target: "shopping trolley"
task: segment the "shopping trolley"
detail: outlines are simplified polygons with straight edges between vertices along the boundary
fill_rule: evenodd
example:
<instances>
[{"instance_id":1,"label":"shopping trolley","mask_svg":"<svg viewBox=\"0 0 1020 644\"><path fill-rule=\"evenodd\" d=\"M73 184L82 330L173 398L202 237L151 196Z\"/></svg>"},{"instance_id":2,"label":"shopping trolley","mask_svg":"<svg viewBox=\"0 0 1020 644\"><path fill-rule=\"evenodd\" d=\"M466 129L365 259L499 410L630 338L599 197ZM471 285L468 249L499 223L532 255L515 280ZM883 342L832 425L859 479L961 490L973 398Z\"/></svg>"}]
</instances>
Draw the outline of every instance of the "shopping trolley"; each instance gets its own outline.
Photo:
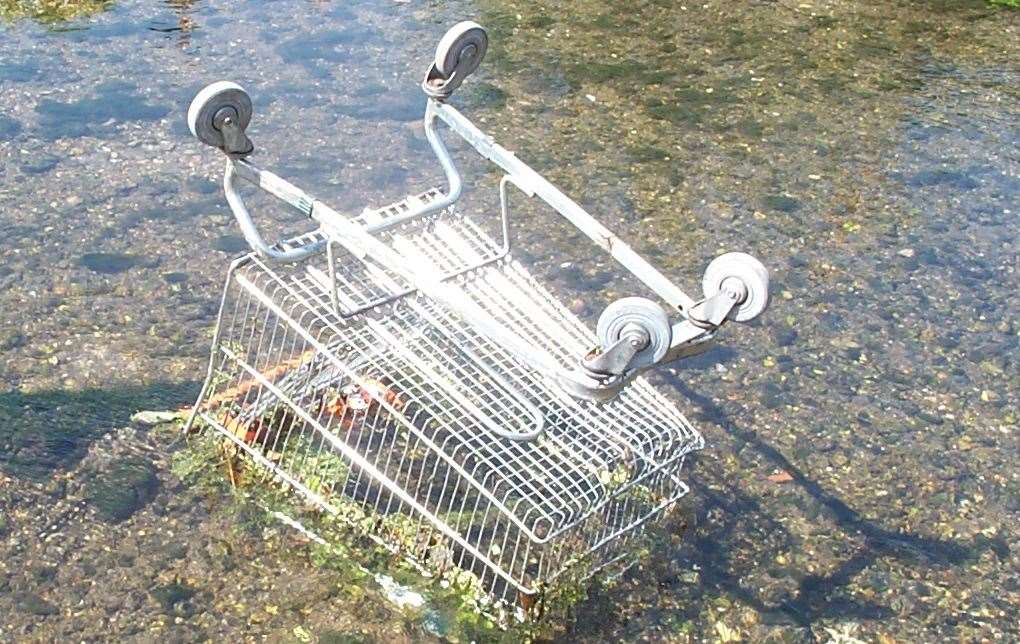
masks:
<instances>
[{"instance_id":1,"label":"shopping trolley","mask_svg":"<svg viewBox=\"0 0 1020 644\"><path fill-rule=\"evenodd\" d=\"M201 90L190 106L187 121L194 136L227 154L224 184L227 201L252 251L231 264L216 326L209 371L187 428L200 419L236 450L328 514L367 534L430 574L451 575L497 605L528 604L568 572L620 569L633 559L645 525L675 505L689 489L680 476L686 455L703 446L703 439L676 408L639 374L647 369L707 350L726 320L749 321L763 312L768 302L768 273L758 261L743 253L727 253L710 262L703 279L704 298L694 300L568 197L446 102L483 60L488 42L484 29L465 21L445 34L422 84L427 100L423 130L448 182L445 190L431 189L388 206L346 216L250 160L254 145L246 134L253 102L239 85L220 81ZM511 254L509 188L546 203L662 299L671 313L649 298L625 297L606 306L593 333ZM458 208L463 182L438 128L440 122L500 170L498 226L487 227ZM315 222L315 231L271 244L265 242L238 190L238 179L262 189Z\"/></svg>"}]
</instances>

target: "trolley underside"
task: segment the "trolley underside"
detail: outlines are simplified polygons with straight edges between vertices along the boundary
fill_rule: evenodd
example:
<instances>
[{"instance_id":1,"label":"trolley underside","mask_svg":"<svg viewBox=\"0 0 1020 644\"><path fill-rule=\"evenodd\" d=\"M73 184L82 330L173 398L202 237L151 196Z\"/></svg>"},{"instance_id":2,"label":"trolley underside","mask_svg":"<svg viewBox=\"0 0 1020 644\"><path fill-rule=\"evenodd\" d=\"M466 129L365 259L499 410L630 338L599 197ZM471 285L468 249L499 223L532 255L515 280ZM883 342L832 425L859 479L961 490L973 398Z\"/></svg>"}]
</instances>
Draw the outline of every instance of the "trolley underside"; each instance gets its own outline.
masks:
<instances>
[{"instance_id":1,"label":"trolley underside","mask_svg":"<svg viewBox=\"0 0 1020 644\"><path fill-rule=\"evenodd\" d=\"M422 296L384 268L334 247L329 264L320 256L294 264L270 266L253 253L235 263L227 280L213 351L210 378L196 409L202 419L249 456L325 510L363 529L421 566L441 574L454 567L473 574L482 593L507 602L536 592L582 558L592 570L626 556L625 543L688 491L679 477L685 455L703 446L702 438L677 409L640 376L610 402L599 404L571 397L436 301ZM377 235L409 258L425 258L493 317L566 363L596 342L591 332L471 219L446 212ZM359 224L378 224L406 208L406 201L362 214ZM535 425L536 410L545 429L536 441L511 441L492 429L525 434ZM331 292L330 266L336 275L337 292ZM428 200L435 190L412 199Z\"/></svg>"}]
</instances>

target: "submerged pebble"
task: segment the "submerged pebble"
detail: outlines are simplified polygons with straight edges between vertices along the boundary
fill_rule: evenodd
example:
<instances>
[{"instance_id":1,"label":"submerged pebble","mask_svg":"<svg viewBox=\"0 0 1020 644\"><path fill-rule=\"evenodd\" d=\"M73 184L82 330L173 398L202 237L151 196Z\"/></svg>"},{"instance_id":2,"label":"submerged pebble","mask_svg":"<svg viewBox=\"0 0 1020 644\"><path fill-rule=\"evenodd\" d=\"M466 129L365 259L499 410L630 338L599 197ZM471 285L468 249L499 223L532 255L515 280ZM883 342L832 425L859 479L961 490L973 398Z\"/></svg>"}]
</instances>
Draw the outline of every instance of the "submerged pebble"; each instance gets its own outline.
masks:
<instances>
[{"instance_id":1,"label":"submerged pebble","mask_svg":"<svg viewBox=\"0 0 1020 644\"><path fill-rule=\"evenodd\" d=\"M83 266L95 272L105 274L114 274L126 271L140 264L142 260L139 256L122 253L88 253L80 257L79 263Z\"/></svg>"}]
</instances>

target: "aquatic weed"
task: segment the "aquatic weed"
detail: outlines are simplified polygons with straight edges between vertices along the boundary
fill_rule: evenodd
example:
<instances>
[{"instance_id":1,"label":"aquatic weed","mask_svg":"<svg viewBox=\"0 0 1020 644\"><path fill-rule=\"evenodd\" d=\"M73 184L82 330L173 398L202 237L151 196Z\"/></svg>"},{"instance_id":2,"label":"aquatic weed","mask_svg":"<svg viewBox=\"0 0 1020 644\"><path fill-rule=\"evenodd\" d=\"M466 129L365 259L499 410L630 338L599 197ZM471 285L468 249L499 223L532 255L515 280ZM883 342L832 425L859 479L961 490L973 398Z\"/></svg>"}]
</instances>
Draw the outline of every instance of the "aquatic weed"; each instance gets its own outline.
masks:
<instances>
[{"instance_id":1,"label":"aquatic weed","mask_svg":"<svg viewBox=\"0 0 1020 644\"><path fill-rule=\"evenodd\" d=\"M44 24L52 24L67 21L100 13L113 5L113 0L0 0L0 20L11 22L23 19L32 19Z\"/></svg>"}]
</instances>

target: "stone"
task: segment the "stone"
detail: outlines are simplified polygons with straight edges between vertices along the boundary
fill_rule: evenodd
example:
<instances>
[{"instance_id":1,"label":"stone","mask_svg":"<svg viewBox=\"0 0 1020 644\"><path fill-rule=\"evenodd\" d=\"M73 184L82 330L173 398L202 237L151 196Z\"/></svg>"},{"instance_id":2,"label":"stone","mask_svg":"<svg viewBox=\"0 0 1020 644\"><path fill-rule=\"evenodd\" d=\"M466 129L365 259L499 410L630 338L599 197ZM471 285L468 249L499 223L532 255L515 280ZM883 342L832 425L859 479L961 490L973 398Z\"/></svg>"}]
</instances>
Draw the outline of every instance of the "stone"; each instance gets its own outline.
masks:
<instances>
[{"instance_id":1,"label":"stone","mask_svg":"<svg viewBox=\"0 0 1020 644\"><path fill-rule=\"evenodd\" d=\"M60 612L56 606L39 595L31 592L26 592L19 595L16 599L19 606L30 614L38 616L46 616L55 615Z\"/></svg>"},{"instance_id":2,"label":"stone","mask_svg":"<svg viewBox=\"0 0 1020 644\"><path fill-rule=\"evenodd\" d=\"M155 468L149 461L141 457L131 457L114 463L107 470L99 472L85 484L85 497L103 519L114 523L122 521L130 517L148 502L155 494L159 487L159 481L155 474Z\"/></svg>"}]
</instances>

